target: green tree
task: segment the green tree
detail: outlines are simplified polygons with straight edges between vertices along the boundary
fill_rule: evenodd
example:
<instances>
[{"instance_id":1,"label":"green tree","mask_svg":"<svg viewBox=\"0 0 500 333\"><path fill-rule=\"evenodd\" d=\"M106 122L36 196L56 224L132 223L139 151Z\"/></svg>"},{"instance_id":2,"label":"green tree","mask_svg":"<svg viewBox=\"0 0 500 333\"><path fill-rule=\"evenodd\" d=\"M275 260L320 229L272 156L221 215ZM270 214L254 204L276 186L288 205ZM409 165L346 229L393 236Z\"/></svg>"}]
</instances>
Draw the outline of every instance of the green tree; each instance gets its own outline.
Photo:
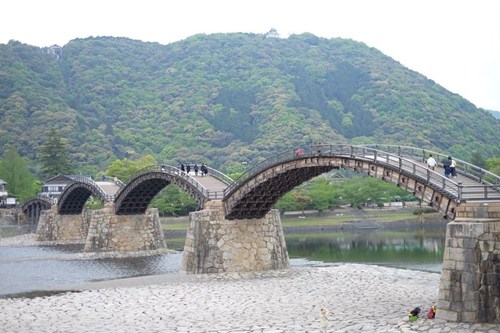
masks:
<instances>
[{"instance_id":1,"label":"green tree","mask_svg":"<svg viewBox=\"0 0 500 333\"><path fill-rule=\"evenodd\" d=\"M28 166L28 160L20 156L15 147L9 147L4 154L3 158L0 161L0 177L7 182L7 189L9 193L18 197L19 201L23 202L28 198L35 195L39 191L38 185Z\"/></svg>"},{"instance_id":2,"label":"green tree","mask_svg":"<svg viewBox=\"0 0 500 333\"><path fill-rule=\"evenodd\" d=\"M152 201L150 205L152 207L158 208L160 216L171 215L187 215L196 209L198 205L196 201L185 192L173 185L169 185L158 194Z\"/></svg>"},{"instance_id":3,"label":"green tree","mask_svg":"<svg viewBox=\"0 0 500 333\"><path fill-rule=\"evenodd\" d=\"M40 149L40 157L42 176L47 177L54 176L60 174L70 174L73 172L66 145L60 135L52 126L48 131L47 138L41 146Z\"/></svg>"},{"instance_id":4,"label":"green tree","mask_svg":"<svg viewBox=\"0 0 500 333\"><path fill-rule=\"evenodd\" d=\"M481 168L485 168L485 161L483 155L478 151L473 151L471 156L470 163Z\"/></svg>"},{"instance_id":5,"label":"green tree","mask_svg":"<svg viewBox=\"0 0 500 333\"><path fill-rule=\"evenodd\" d=\"M281 211L281 212L298 210L299 205L297 201L297 196L296 198L295 191L297 190L292 190L284 195L283 197L279 199L277 203L275 204L275 208Z\"/></svg>"},{"instance_id":6,"label":"green tree","mask_svg":"<svg viewBox=\"0 0 500 333\"><path fill-rule=\"evenodd\" d=\"M324 177L318 177L313 181L311 186L309 190L310 197L312 201L315 208L320 211L324 211L328 209L334 207L331 207L332 198L331 191L332 193L332 188L328 179Z\"/></svg>"},{"instance_id":7,"label":"green tree","mask_svg":"<svg viewBox=\"0 0 500 333\"><path fill-rule=\"evenodd\" d=\"M105 173L107 176L116 177L121 180L125 181L130 178L140 170L146 167L151 166L157 164L155 158L151 155L146 155L137 160L124 159L122 160L117 160L111 164Z\"/></svg>"},{"instance_id":8,"label":"green tree","mask_svg":"<svg viewBox=\"0 0 500 333\"><path fill-rule=\"evenodd\" d=\"M486 160L486 167L488 170L489 171L495 174L500 176L500 157L496 157Z\"/></svg>"}]
</instances>

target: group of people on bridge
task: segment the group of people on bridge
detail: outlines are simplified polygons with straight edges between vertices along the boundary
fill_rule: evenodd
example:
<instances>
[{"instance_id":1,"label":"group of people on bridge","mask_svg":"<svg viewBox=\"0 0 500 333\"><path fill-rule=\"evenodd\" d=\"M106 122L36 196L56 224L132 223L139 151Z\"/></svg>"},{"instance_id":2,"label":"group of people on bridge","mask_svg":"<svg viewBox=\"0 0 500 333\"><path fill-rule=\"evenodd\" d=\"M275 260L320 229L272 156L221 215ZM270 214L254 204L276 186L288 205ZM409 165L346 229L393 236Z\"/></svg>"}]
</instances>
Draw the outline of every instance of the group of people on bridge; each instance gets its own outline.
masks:
<instances>
[{"instance_id":1,"label":"group of people on bridge","mask_svg":"<svg viewBox=\"0 0 500 333\"><path fill-rule=\"evenodd\" d=\"M192 168L193 168L195 176L198 176L198 172L200 172L202 177L208 174L208 169L204 162L202 163L200 167L195 163ZM190 173L191 169L191 164L187 163L185 163L187 164L181 163L180 167L181 171L185 172L188 174Z\"/></svg>"},{"instance_id":2,"label":"group of people on bridge","mask_svg":"<svg viewBox=\"0 0 500 333\"><path fill-rule=\"evenodd\" d=\"M456 167L456 161L451 158L453 157L449 156L448 157L442 160L441 163L443 165L445 177L450 178L450 176L454 178L458 177L457 176ZM433 171L435 170L435 166L437 165L437 161L435 159L431 153L426 161L428 168Z\"/></svg>"}]
</instances>

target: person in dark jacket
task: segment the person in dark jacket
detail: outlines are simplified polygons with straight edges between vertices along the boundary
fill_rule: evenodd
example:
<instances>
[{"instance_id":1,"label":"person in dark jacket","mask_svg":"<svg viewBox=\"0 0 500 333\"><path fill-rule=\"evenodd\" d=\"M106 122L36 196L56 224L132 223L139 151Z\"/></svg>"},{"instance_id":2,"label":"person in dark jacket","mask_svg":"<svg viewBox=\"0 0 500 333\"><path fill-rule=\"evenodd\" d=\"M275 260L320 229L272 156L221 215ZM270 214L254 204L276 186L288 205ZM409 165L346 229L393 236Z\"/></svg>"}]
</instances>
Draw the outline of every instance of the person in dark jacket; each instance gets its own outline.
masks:
<instances>
[{"instance_id":1,"label":"person in dark jacket","mask_svg":"<svg viewBox=\"0 0 500 333\"><path fill-rule=\"evenodd\" d=\"M202 178L205 174L206 176L208 172L208 170L206 166L205 163L202 163L201 166L201 172Z\"/></svg>"},{"instance_id":2,"label":"person in dark jacket","mask_svg":"<svg viewBox=\"0 0 500 333\"><path fill-rule=\"evenodd\" d=\"M444 173L445 177L449 178L449 177L451 173L451 169L452 159L450 155L448 158L441 161L442 165L443 163Z\"/></svg>"}]
</instances>

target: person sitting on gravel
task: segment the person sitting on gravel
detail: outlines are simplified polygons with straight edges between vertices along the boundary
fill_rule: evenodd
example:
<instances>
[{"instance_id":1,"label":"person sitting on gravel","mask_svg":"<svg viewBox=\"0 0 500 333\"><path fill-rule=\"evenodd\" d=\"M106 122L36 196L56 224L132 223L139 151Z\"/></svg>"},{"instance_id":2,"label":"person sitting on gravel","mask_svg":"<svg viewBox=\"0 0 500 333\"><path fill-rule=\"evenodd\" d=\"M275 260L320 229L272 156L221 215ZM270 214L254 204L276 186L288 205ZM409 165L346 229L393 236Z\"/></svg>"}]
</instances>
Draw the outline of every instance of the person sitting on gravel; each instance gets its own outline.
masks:
<instances>
[{"instance_id":1,"label":"person sitting on gravel","mask_svg":"<svg viewBox=\"0 0 500 333\"><path fill-rule=\"evenodd\" d=\"M409 320L411 321L413 321L417 320L418 317L421 311L422 310L418 307L414 308L411 312L410 310L409 316Z\"/></svg>"}]
</instances>

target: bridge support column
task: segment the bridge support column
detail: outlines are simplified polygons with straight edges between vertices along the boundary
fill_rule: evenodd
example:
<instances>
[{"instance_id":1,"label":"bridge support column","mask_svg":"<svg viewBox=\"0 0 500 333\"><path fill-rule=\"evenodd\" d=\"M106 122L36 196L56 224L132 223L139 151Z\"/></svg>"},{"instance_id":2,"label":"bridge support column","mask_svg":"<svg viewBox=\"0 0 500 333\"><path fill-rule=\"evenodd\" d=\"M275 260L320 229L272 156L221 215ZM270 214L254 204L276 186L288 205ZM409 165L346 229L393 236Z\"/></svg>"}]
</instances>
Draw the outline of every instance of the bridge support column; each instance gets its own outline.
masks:
<instances>
[{"instance_id":1,"label":"bridge support column","mask_svg":"<svg viewBox=\"0 0 500 333\"><path fill-rule=\"evenodd\" d=\"M280 218L278 210L272 210L262 219L226 220L224 216L224 204L220 201L210 201L205 204L204 210L190 213L190 225L187 232L181 270L196 274L205 273L242 272L289 268L289 259Z\"/></svg>"},{"instance_id":2,"label":"bridge support column","mask_svg":"<svg viewBox=\"0 0 500 333\"><path fill-rule=\"evenodd\" d=\"M437 317L445 320L465 322L500 322L500 203L485 205L463 203L458 207L456 219L447 226L446 242L437 307Z\"/></svg>"},{"instance_id":3,"label":"bridge support column","mask_svg":"<svg viewBox=\"0 0 500 333\"><path fill-rule=\"evenodd\" d=\"M92 211L90 218L90 223L88 232L85 243L84 252L130 252L162 249L167 248L157 209L147 209L144 214L132 215L115 215L115 207L113 203L107 203L103 209Z\"/></svg>"},{"instance_id":4,"label":"bridge support column","mask_svg":"<svg viewBox=\"0 0 500 333\"><path fill-rule=\"evenodd\" d=\"M57 206L53 206L50 210L41 210L38 224L36 232L38 242L39 241L52 241L58 244L79 243L83 243L87 235L88 227L88 216L87 211L83 211L82 214L72 215L61 215L57 213Z\"/></svg>"}]
</instances>

